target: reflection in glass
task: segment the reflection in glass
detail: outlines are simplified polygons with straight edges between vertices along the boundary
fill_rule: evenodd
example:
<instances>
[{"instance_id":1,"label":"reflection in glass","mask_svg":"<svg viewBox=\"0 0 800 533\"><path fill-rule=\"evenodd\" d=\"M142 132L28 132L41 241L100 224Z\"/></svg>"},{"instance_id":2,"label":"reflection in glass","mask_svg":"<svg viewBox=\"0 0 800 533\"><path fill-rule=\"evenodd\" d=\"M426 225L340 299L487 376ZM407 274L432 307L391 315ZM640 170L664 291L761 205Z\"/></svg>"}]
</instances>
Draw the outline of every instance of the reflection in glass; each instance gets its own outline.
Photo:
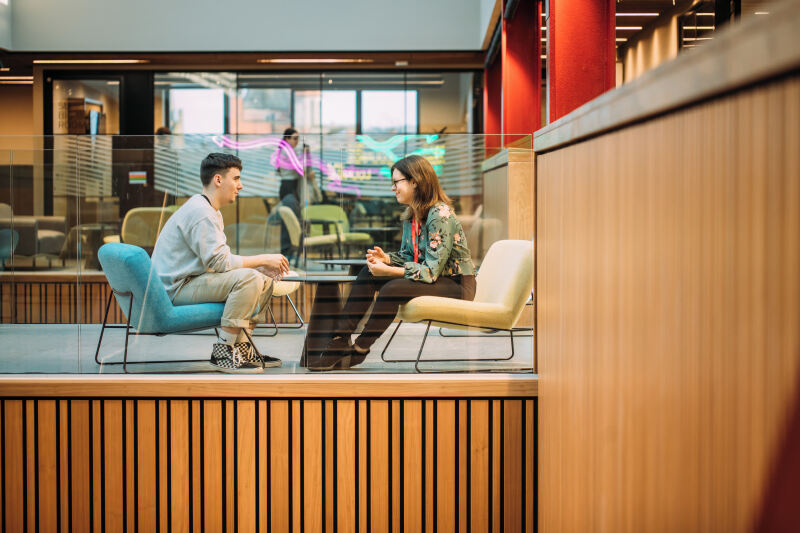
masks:
<instances>
[{"instance_id":1,"label":"reflection in glass","mask_svg":"<svg viewBox=\"0 0 800 533\"><path fill-rule=\"evenodd\" d=\"M417 133L417 91L389 90L382 91L366 90L361 93L361 100L362 132L367 133Z\"/></svg>"}]
</instances>

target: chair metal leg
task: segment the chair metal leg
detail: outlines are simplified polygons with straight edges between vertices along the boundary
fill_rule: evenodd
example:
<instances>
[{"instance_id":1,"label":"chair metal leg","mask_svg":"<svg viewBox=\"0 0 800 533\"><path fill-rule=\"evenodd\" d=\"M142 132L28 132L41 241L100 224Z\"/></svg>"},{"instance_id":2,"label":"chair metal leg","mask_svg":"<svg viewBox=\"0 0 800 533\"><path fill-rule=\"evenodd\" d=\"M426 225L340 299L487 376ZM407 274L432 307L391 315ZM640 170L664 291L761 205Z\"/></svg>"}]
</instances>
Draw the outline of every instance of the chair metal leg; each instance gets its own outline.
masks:
<instances>
[{"instance_id":1,"label":"chair metal leg","mask_svg":"<svg viewBox=\"0 0 800 533\"><path fill-rule=\"evenodd\" d=\"M95 360L96 364L102 364L99 360L99 353L103 337L104 332L106 328L107 321L108 315L113 297L113 291L111 291L108 298L105 311L101 330L95 355Z\"/></svg>"},{"instance_id":2,"label":"chair metal leg","mask_svg":"<svg viewBox=\"0 0 800 533\"><path fill-rule=\"evenodd\" d=\"M290 304L299 322L300 323L277 323L270 305L269 311L272 321L272 328L275 332L258 336L271 337L277 335L279 329L302 329L306 324L293 301L289 295L285 295ZM256 330L263 326L257 325Z\"/></svg>"},{"instance_id":3,"label":"chair metal leg","mask_svg":"<svg viewBox=\"0 0 800 533\"><path fill-rule=\"evenodd\" d=\"M387 363L395 363L410 362L414 363L415 371L419 373L472 373L501 372L506 373L515 371L506 369L468 370L439 370L435 371L421 370L419 367L420 362L424 363L435 362L464 362L487 361L506 361L511 359L515 356L514 339L514 330L497 330L500 331L508 331L511 346L511 350L510 354L506 356L471 358L444 358L422 359L422 355L425 343L429 334L432 321L427 321L426 330L416 358L410 359L387 359L385 355L389 346L393 340L403 321L399 321L381 353L381 359ZM519 372L528 372L527 369Z\"/></svg>"}]
</instances>

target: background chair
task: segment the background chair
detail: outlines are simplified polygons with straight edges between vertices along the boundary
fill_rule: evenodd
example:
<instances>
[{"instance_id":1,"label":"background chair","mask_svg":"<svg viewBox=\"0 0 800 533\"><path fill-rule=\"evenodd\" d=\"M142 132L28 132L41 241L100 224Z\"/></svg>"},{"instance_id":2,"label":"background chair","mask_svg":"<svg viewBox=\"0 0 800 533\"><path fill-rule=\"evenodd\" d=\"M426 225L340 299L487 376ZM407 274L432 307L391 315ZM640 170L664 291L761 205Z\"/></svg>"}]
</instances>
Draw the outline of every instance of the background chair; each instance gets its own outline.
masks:
<instances>
[{"instance_id":1,"label":"background chair","mask_svg":"<svg viewBox=\"0 0 800 533\"><path fill-rule=\"evenodd\" d=\"M346 213L340 206L331 204L316 204L304 207L302 211L302 215L304 219L310 222L310 227L308 231L309 236L323 235L323 228L320 221L332 221L336 223L340 236L341 242L346 251L351 247L369 247L374 243L374 239L370 234L362 232L350 232L350 223Z\"/></svg>"},{"instance_id":2,"label":"background chair","mask_svg":"<svg viewBox=\"0 0 800 533\"><path fill-rule=\"evenodd\" d=\"M290 237L290 241L294 250L295 266L299 264L300 256L304 250L320 249L325 257L332 257L332 250L338 248L341 257L341 236L339 232L335 230L328 233L310 236L304 233L297 217L292 209L286 206L279 206L278 210L281 218L286 227ZM324 227L328 223L335 225L335 222L328 220L312 221Z\"/></svg>"},{"instance_id":3,"label":"background chair","mask_svg":"<svg viewBox=\"0 0 800 533\"><path fill-rule=\"evenodd\" d=\"M153 250L160 231L171 216L179 207L174 205L165 207L144 207L134 208L128 211L123 220L119 236L110 236L105 238L103 242L120 242L135 245L145 249L149 255Z\"/></svg>"},{"instance_id":4,"label":"background chair","mask_svg":"<svg viewBox=\"0 0 800 533\"><path fill-rule=\"evenodd\" d=\"M476 293L473 301L431 296L423 296L414 298L400 308L397 316L400 320L381 354L382 360L388 363L401 362L414 362L416 371L421 372L419 366L425 343L432 325L463 329L472 328L507 331L511 346L510 355L474 358L426 359L425 362L486 361L499 361L512 359L514 355L514 325L520 317L533 287L533 242L523 240L503 240L493 244L488 251L476 279ZM426 322L427 326L416 359L389 360L384 355L403 322ZM457 372L477 372L468 370L460 370Z\"/></svg>"},{"instance_id":5,"label":"background chair","mask_svg":"<svg viewBox=\"0 0 800 533\"><path fill-rule=\"evenodd\" d=\"M98 256L112 291L108 299L95 356L96 364L122 364L126 373L128 364L151 364L170 363L206 362L210 359L137 361L132 363L127 362L130 335L154 335L158 336L219 328L225 303L205 303L175 306L170 300L162 283L152 268L150 257L141 247L120 243L106 243L99 249ZM107 328L125 329L125 344L122 362L103 362L98 358L104 333ZM107 325L108 314L114 296L126 317L125 325Z\"/></svg>"},{"instance_id":6,"label":"background chair","mask_svg":"<svg viewBox=\"0 0 800 533\"><path fill-rule=\"evenodd\" d=\"M33 258L33 266L36 266L36 257L42 255L47 255L49 259L59 256L66 239L67 224L65 216L37 216L15 215L10 204L0 203L0 229L12 230L18 233L18 239L14 254Z\"/></svg>"}]
</instances>

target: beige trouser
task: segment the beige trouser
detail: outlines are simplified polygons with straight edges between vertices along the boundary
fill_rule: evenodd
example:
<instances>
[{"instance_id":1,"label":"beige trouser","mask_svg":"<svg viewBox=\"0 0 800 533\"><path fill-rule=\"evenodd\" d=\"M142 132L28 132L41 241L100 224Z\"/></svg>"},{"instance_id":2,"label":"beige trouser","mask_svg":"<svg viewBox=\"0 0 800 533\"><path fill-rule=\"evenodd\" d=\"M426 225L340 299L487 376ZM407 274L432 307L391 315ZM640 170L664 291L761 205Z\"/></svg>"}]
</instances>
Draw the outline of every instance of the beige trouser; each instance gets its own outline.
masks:
<instances>
[{"instance_id":1,"label":"beige trouser","mask_svg":"<svg viewBox=\"0 0 800 533\"><path fill-rule=\"evenodd\" d=\"M173 304L180 305L213 302L226 302L221 322L222 327L248 328L251 322L258 323L266 322L266 315L273 289L273 279L251 268L240 268L221 273L205 273L190 279L183 284L173 299Z\"/></svg>"}]
</instances>

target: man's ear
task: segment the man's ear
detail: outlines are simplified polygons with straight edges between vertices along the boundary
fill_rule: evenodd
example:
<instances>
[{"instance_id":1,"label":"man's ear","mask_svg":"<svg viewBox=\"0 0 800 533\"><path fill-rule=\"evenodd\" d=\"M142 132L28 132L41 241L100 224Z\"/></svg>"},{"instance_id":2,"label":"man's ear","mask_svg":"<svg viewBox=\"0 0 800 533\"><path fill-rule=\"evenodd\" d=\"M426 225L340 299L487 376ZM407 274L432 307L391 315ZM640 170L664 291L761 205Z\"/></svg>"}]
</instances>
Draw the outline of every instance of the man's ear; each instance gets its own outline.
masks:
<instances>
[{"instance_id":1,"label":"man's ear","mask_svg":"<svg viewBox=\"0 0 800 533\"><path fill-rule=\"evenodd\" d=\"M215 174L213 178L213 181L217 187L221 186L221 183L223 178L221 174Z\"/></svg>"}]
</instances>

